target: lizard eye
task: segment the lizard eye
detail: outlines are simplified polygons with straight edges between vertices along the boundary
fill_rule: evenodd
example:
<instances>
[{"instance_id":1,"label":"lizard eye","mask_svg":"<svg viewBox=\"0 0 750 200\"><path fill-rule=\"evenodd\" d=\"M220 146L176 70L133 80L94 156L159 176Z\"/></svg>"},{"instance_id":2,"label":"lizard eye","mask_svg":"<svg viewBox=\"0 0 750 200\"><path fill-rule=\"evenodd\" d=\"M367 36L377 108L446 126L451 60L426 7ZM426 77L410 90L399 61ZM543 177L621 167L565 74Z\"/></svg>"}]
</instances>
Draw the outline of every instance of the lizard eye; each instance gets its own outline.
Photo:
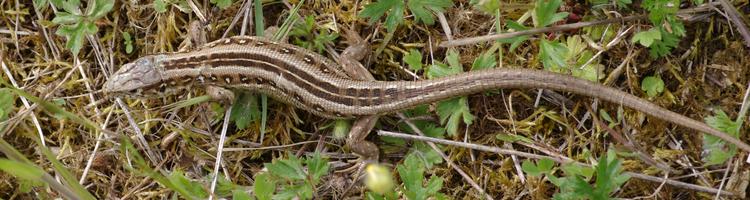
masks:
<instances>
[{"instance_id":1,"label":"lizard eye","mask_svg":"<svg viewBox=\"0 0 750 200\"><path fill-rule=\"evenodd\" d=\"M149 64L149 61L146 59L140 59L136 61L136 64L139 66L144 66Z\"/></svg>"}]
</instances>

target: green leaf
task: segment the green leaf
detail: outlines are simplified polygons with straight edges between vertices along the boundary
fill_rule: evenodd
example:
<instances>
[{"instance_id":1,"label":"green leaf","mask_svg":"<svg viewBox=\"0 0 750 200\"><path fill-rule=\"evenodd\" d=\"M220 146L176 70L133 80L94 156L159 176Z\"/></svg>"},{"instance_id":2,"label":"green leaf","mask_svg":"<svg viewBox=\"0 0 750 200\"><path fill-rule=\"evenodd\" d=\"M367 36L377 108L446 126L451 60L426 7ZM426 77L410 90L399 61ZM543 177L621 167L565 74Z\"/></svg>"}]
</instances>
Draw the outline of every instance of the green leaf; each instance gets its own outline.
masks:
<instances>
[{"instance_id":1,"label":"green leaf","mask_svg":"<svg viewBox=\"0 0 750 200\"><path fill-rule=\"evenodd\" d=\"M0 170L5 171L5 172L21 179L35 181L39 181L45 172L37 166L29 164L11 160L0 158Z\"/></svg>"},{"instance_id":2,"label":"green leaf","mask_svg":"<svg viewBox=\"0 0 750 200\"><path fill-rule=\"evenodd\" d=\"M463 69L460 63L458 53L454 50L450 49L446 56L446 60L449 64L447 65L439 63L432 65L428 68L427 75L428 79L432 79L446 76L456 74L463 72Z\"/></svg>"},{"instance_id":3,"label":"green leaf","mask_svg":"<svg viewBox=\"0 0 750 200\"><path fill-rule=\"evenodd\" d=\"M122 32L123 36L125 48L125 50L127 54L131 54L133 50L133 42L131 36L128 32Z\"/></svg>"},{"instance_id":4,"label":"green leaf","mask_svg":"<svg viewBox=\"0 0 750 200\"><path fill-rule=\"evenodd\" d=\"M33 0L33 5L35 9L38 9L38 11L44 11L47 7L47 0Z\"/></svg>"},{"instance_id":5,"label":"green leaf","mask_svg":"<svg viewBox=\"0 0 750 200\"><path fill-rule=\"evenodd\" d=\"M554 161L551 160L547 158L544 158L540 160L535 164L529 160L525 160L522 164L522 170L530 176L539 176L543 174L547 174L551 172L553 167L554 167Z\"/></svg>"},{"instance_id":6,"label":"green leaf","mask_svg":"<svg viewBox=\"0 0 750 200\"><path fill-rule=\"evenodd\" d=\"M255 185L253 186L253 190L256 198L258 198L258 200L271 200L271 199L276 188L276 182L272 179L268 173L265 173L261 172L255 176Z\"/></svg>"},{"instance_id":7,"label":"green leaf","mask_svg":"<svg viewBox=\"0 0 750 200\"><path fill-rule=\"evenodd\" d=\"M434 12L444 12L446 8L452 6L452 0L410 0L406 2L410 11L414 16L416 21L420 21L428 25L434 25L434 19L432 13L430 13L430 10Z\"/></svg>"},{"instance_id":8,"label":"green leaf","mask_svg":"<svg viewBox=\"0 0 750 200\"><path fill-rule=\"evenodd\" d=\"M474 117L471 113L468 104L468 97L460 97L440 102L437 107L437 113L440 119L441 123L445 125L446 130L449 135L454 136L458 135L458 128L460 127L461 121L468 125L473 124Z\"/></svg>"},{"instance_id":9,"label":"green leaf","mask_svg":"<svg viewBox=\"0 0 750 200\"><path fill-rule=\"evenodd\" d=\"M410 49L408 53L403 57L403 61L407 64L412 71L416 71L424 69L423 68L422 60L422 56L421 52L414 49Z\"/></svg>"},{"instance_id":10,"label":"green leaf","mask_svg":"<svg viewBox=\"0 0 750 200\"><path fill-rule=\"evenodd\" d=\"M631 42L636 43L636 42L646 47L650 47L652 43L656 40L662 40L661 33L658 29L652 28L647 31L642 31L637 33L632 37Z\"/></svg>"},{"instance_id":11,"label":"green leaf","mask_svg":"<svg viewBox=\"0 0 750 200\"><path fill-rule=\"evenodd\" d=\"M66 44L66 48L70 49L73 54L77 55L82 47L83 43L84 31L85 33L84 22L71 25L64 25L59 28L56 32L57 35L63 36L67 39Z\"/></svg>"},{"instance_id":12,"label":"green leaf","mask_svg":"<svg viewBox=\"0 0 750 200\"><path fill-rule=\"evenodd\" d=\"M66 12L74 14L79 15L81 14L79 8L78 8L80 4L80 0L69 0L65 1L61 1L61 3L60 5Z\"/></svg>"},{"instance_id":13,"label":"green leaf","mask_svg":"<svg viewBox=\"0 0 750 200\"><path fill-rule=\"evenodd\" d=\"M656 58L664 56L669 54L671 50L677 46L679 44L680 38L676 35L669 33L664 30L664 28L660 28L662 39L663 40L658 40L653 43L650 47L649 51L650 55L652 58Z\"/></svg>"},{"instance_id":14,"label":"green leaf","mask_svg":"<svg viewBox=\"0 0 750 200\"><path fill-rule=\"evenodd\" d=\"M729 144L724 140L712 135L704 134L703 137L703 152L708 152L708 154L704 156L702 160L705 162L705 166L707 166L725 163L728 159L733 157L737 153L737 149L735 145ZM717 108L715 115L707 117L703 120L710 126L728 134L734 138L738 138L741 122L737 122L729 118L723 110Z\"/></svg>"},{"instance_id":15,"label":"green leaf","mask_svg":"<svg viewBox=\"0 0 750 200\"><path fill-rule=\"evenodd\" d=\"M484 12L488 14L494 14L496 10L498 10L499 9L501 4L499 0L470 0L470 5L471 3L474 7L474 8Z\"/></svg>"},{"instance_id":16,"label":"green leaf","mask_svg":"<svg viewBox=\"0 0 750 200\"><path fill-rule=\"evenodd\" d=\"M534 13L532 16L534 23L535 27L544 27L566 18L569 14L567 12L563 12L557 13L558 8L559 8L562 1L560 0L537 0L535 4Z\"/></svg>"},{"instance_id":17,"label":"green leaf","mask_svg":"<svg viewBox=\"0 0 750 200\"><path fill-rule=\"evenodd\" d=\"M232 5L232 0L210 0L210 2L214 4L218 7L222 9L225 9Z\"/></svg>"},{"instance_id":18,"label":"green leaf","mask_svg":"<svg viewBox=\"0 0 750 200\"><path fill-rule=\"evenodd\" d=\"M414 154L409 154L402 165L396 166L402 181L404 185L404 192L405 196L409 199L426 199L427 196L425 192L425 188L422 187L422 183L424 179L424 166L419 158Z\"/></svg>"},{"instance_id":19,"label":"green leaf","mask_svg":"<svg viewBox=\"0 0 750 200\"><path fill-rule=\"evenodd\" d=\"M188 193L183 193L183 195L189 195L184 198L193 199L204 199L208 197L208 193L205 191L200 183L196 181L192 181L185 177L181 171L175 171L170 174L167 178L172 183L174 187L179 188L178 190L186 191Z\"/></svg>"},{"instance_id":20,"label":"green leaf","mask_svg":"<svg viewBox=\"0 0 750 200\"><path fill-rule=\"evenodd\" d=\"M500 133L496 135L496 139L506 142L515 142L519 141L529 143L533 143L533 140L530 139L524 136L520 135L510 134Z\"/></svg>"},{"instance_id":21,"label":"green leaf","mask_svg":"<svg viewBox=\"0 0 750 200\"><path fill-rule=\"evenodd\" d=\"M404 16L404 9L405 3L401 0L382 0L366 5L362 11L360 12L359 16L363 18L368 18L369 23L371 24L375 22L388 12L385 22L386 29L390 32L394 32L396 27L403 22Z\"/></svg>"},{"instance_id":22,"label":"green leaf","mask_svg":"<svg viewBox=\"0 0 750 200\"><path fill-rule=\"evenodd\" d=\"M237 189L239 190L233 190L232 193L232 199L235 200L251 200L253 199L246 191Z\"/></svg>"},{"instance_id":23,"label":"green leaf","mask_svg":"<svg viewBox=\"0 0 750 200\"><path fill-rule=\"evenodd\" d=\"M163 13L167 11L167 9L168 3L163 0L154 0L153 5L154 8L156 12L161 13Z\"/></svg>"},{"instance_id":24,"label":"green leaf","mask_svg":"<svg viewBox=\"0 0 750 200\"><path fill-rule=\"evenodd\" d=\"M627 176L629 175L621 174L623 170L621 165L622 161L616 157L615 152L610 149L605 156L601 159L596 167L596 174L595 189L593 193L592 199L608 199L610 193L612 193L626 181L631 177Z\"/></svg>"},{"instance_id":25,"label":"green leaf","mask_svg":"<svg viewBox=\"0 0 750 200\"><path fill-rule=\"evenodd\" d=\"M485 52L480 55L480 56L476 58L472 64L472 68L471 69L472 71L477 70L489 69L493 68L498 65L497 64L496 58L494 52Z\"/></svg>"},{"instance_id":26,"label":"green leaf","mask_svg":"<svg viewBox=\"0 0 750 200\"><path fill-rule=\"evenodd\" d=\"M260 111L258 99L255 95L248 93L243 92L235 93L239 95L233 103L232 110L230 116L230 120L234 122L238 129L246 129L249 123L257 121L260 117Z\"/></svg>"},{"instance_id":27,"label":"green leaf","mask_svg":"<svg viewBox=\"0 0 750 200\"><path fill-rule=\"evenodd\" d=\"M641 89L646 92L649 97L654 97L658 95L663 92L664 88L664 83L662 79L660 77L656 76L648 76L643 79L641 85Z\"/></svg>"},{"instance_id":28,"label":"green leaf","mask_svg":"<svg viewBox=\"0 0 750 200\"><path fill-rule=\"evenodd\" d=\"M302 167L301 160L295 157L291 156L287 159L275 160L271 163L264 163L265 166L269 171L272 175L281 177L293 180L304 180L306 176L304 172Z\"/></svg>"},{"instance_id":29,"label":"green leaf","mask_svg":"<svg viewBox=\"0 0 750 200\"><path fill-rule=\"evenodd\" d=\"M566 164L561 167L566 176L574 176L572 175L578 176L582 176L586 179L584 180L589 180L593 177L594 173L594 168L581 166L580 165L572 164Z\"/></svg>"},{"instance_id":30,"label":"green leaf","mask_svg":"<svg viewBox=\"0 0 750 200\"><path fill-rule=\"evenodd\" d=\"M510 38L496 40L499 42L504 43L510 43L511 45L509 49L511 52L515 50L518 46L529 38L528 34L523 36L518 36ZM515 21L510 20L506 20L505 22L508 29L512 29L515 31L519 31L528 30L529 28Z\"/></svg>"},{"instance_id":31,"label":"green leaf","mask_svg":"<svg viewBox=\"0 0 750 200\"><path fill-rule=\"evenodd\" d=\"M100 18L107 14L110 10L111 11L114 5L114 0L94 0L95 4L94 7L89 15L90 19L95 20Z\"/></svg>"},{"instance_id":32,"label":"green leaf","mask_svg":"<svg viewBox=\"0 0 750 200\"><path fill-rule=\"evenodd\" d=\"M16 97L9 88L0 88L0 121L4 121L11 112L13 112ZM0 130L1 128L3 126L0 126Z\"/></svg>"},{"instance_id":33,"label":"green leaf","mask_svg":"<svg viewBox=\"0 0 750 200\"><path fill-rule=\"evenodd\" d=\"M327 159L322 158L321 153L316 151L313 155L313 156L306 159L305 162L308 168L308 173L312 176L312 180L313 184L317 184L320 179L322 176L327 174L330 166L328 163Z\"/></svg>"},{"instance_id":34,"label":"green leaf","mask_svg":"<svg viewBox=\"0 0 750 200\"><path fill-rule=\"evenodd\" d=\"M468 106L468 99L465 97L460 97L449 100L439 102L437 109L438 114L441 120L441 124L446 125L446 129L449 135L456 135L462 118L464 123L469 124L473 123L473 117ZM442 77L463 72L463 70L458 57L458 53L453 50L449 50L446 57L446 61L450 64L446 65L439 63L429 66L427 73L427 78L432 79Z\"/></svg>"},{"instance_id":35,"label":"green leaf","mask_svg":"<svg viewBox=\"0 0 750 200\"><path fill-rule=\"evenodd\" d=\"M72 24L77 23L82 20L82 17L78 15L74 15L66 12L58 12L55 17L52 21L52 23L60 25L65 24Z\"/></svg>"},{"instance_id":36,"label":"green leaf","mask_svg":"<svg viewBox=\"0 0 750 200\"><path fill-rule=\"evenodd\" d=\"M545 39L542 39L540 45L540 56L545 69L556 72L561 72L562 70L567 68L566 60L565 58L568 54L568 50L566 46L558 42L554 41L549 41Z\"/></svg>"}]
</instances>

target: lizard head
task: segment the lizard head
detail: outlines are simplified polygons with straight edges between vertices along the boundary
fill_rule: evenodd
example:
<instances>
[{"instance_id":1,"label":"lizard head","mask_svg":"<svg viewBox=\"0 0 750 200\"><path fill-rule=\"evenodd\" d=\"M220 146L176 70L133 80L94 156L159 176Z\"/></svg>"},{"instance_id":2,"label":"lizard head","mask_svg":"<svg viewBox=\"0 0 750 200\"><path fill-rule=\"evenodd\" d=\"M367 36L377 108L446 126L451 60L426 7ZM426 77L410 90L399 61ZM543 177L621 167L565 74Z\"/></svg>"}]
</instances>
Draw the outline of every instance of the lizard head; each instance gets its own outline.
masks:
<instances>
[{"instance_id":1,"label":"lizard head","mask_svg":"<svg viewBox=\"0 0 750 200\"><path fill-rule=\"evenodd\" d=\"M164 57L164 55L148 55L140 58L132 62L123 65L118 71L114 73L104 85L102 91L109 96L120 97L124 96L139 97L151 97L155 90L158 90L162 82L162 71L160 64Z\"/></svg>"}]
</instances>

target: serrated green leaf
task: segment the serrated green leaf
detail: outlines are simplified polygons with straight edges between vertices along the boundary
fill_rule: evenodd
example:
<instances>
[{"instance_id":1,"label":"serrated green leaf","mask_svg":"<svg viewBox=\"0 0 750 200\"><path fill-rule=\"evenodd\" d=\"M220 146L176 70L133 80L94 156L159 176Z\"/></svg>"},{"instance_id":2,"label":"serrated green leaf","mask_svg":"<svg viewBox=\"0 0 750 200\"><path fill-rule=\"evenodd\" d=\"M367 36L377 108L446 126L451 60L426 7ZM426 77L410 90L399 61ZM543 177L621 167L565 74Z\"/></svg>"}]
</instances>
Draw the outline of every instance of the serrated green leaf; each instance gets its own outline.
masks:
<instances>
[{"instance_id":1,"label":"serrated green leaf","mask_svg":"<svg viewBox=\"0 0 750 200\"><path fill-rule=\"evenodd\" d=\"M404 193L407 198L412 199L426 199L425 189L421 186L424 179L424 166L419 158L415 154L411 153L406 158L402 165L396 166L402 181L404 185Z\"/></svg>"},{"instance_id":2,"label":"serrated green leaf","mask_svg":"<svg viewBox=\"0 0 750 200\"><path fill-rule=\"evenodd\" d=\"M680 39L679 37L673 34L669 33L664 30L664 28L660 28L662 39L663 40L657 40L653 42L649 49L650 56L653 58L656 58L664 56L669 54L672 49L676 47L679 43Z\"/></svg>"},{"instance_id":3,"label":"serrated green leaf","mask_svg":"<svg viewBox=\"0 0 750 200\"><path fill-rule=\"evenodd\" d=\"M57 35L63 36L67 39L66 44L66 48L70 49L73 54L77 54L82 47L83 43L84 31L84 23L79 23L72 25L64 25L59 28L56 32Z\"/></svg>"},{"instance_id":4,"label":"serrated green leaf","mask_svg":"<svg viewBox=\"0 0 750 200\"><path fill-rule=\"evenodd\" d=\"M114 0L95 0L95 4L94 7L89 15L90 19L95 20L100 18L107 14L110 10L111 11L114 5Z\"/></svg>"},{"instance_id":5,"label":"serrated green leaf","mask_svg":"<svg viewBox=\"0 0 750 200\"><path fill-rule=\"evenodd\" d=\"M594 168L581 166L580 165L572 164L566 164L561 167L562 171L564 172L566 176L582 176L586 179L583 180L589 180L593 177L594 173Z\"/></svg>"},{"instance_id":6,"label":"serrated green leaf","mask_svg":"<svg viewBox=\"0 0 750 200\"><path fill-rule=\"evenodd\" d=\"M649 97L654 97L660 94L664 89L664 83L662 79L660 77L656 76L648 76L643 79L641 85L641 89L646 92Z\"/></svg>"},{"instance_id":7,"label":"serrated green leaf","mask_svg":"<svg viewBox=\"0 0 750 200\"><path fill-rule=\"evenodd\" d=\"M437 113L440 119L441 123L445 125L447 133L452 136L458 135L458 128L460 127L461 121L468 125L472 124L474 117L471 113L468 104L468 97L461 97L449 100L443 101L438 103L437 109Z\"/></svg>"},{"instance_id":8,"label":"serrated green leaf","mask_svg":"<svg viewBox=\"0 0 750 200\"><path fill-rule=\"evenodd\" d=\"M276 188L276 182L272 179L268 173L261 172L255 176L255 180L254 184L253 189L255 196L258 200L271 200L271 199Z\"/></svg>"},{"instance_id":9,"label":"serrated green leaf","mask_svg":"<svg viewBox=\"0 0 750 200\"><path fill-rule=\"evenodd\" d=\"M305 161L306 164L308 168L308 173L311 175L313 184L317 184L320 179L322 176L327 174L330 166L329 165L327 159L322 158L320 152L315 152L312 157L308 157Z\"/></svg>"},{"instance_id":10,"label":"serrated green leaf","mask_svg":"<svg viewBox=\"0 0 750 200\"><path fill-rule=\"evenodd\" d=\"M433 175L434 176L431 176L427 183L425 190L426 195L431 196L437 194L442 187L443 186L443 182L442 178L438 177Z\"/></svg>"},{"instance_id":11,"label":"serrated green leaf","mask_svg":"<svg viewBox=\"0 0 750 200\"><path fill-rule=\"evenodd\" d=\"M415 71L422 70L423 68L422 60L422 56L421 52L414 49L410 49L408 53L403 57L403 61L408 65L410 70Z\"/></svg>"},{"instance_id":12,"label":"serrated green leaf","mask_svg":"<svg viewBox=\"0 0 750 200\"><path fill-rule=\"evenodd\" d=\"M522 170L530 176L539 176L546 172L542 170L536 165L536 164L529 160L524 160L521 166Z\"/></svg>"},{"instance_id":13,"label":"serrated green leaf","mask_svg":"<svg viewBox=\"0 0 750 200\"><path fill-rule=\"evenodd\" d=\"M252 122L254 122L260 119L260 114L259 101L256 95L248 93L235 93L239 94L232 106L232 110L230 116L230 121L234 122L238 129L245 129Z\"/></svg>"},{"instance_id":14,"label":"serrated green leaf","mask_svg":"<svg viewBox=\"0 0 750 200\"><path fill-rule=\"evenodd\" d=\"M405 5L403 1L399 0L379 0L381 1L371 3L365 6L363 10L360 12L359 16L363 18L368 18L369 23L371 24L377 21L384 15L388 12L388 17L386 17L385 24L386 28L389 32L393 32L398 25L403 21L403 15Z\"/></svg>"},{"instance_id":15,"label":"serrated green leaf","mask_svg":"<svg viewBox=\"0 0 750 200\"><path fill-rule=\"evenodd\" d=\"M58 12L55 17L52 21L52 23L60 25L65 24L72 24L77 23L82 20L82 17L78 15L74 15L66 12Z\"/></svg>"},{"instance_id":16,"label":"serrated green leaf","mask_svg":"<svg viewBox=\"0 0 750 200\"><path fill-rule=\"evenodd\" d=\"M446 8L452 6L452 0L410 0L406 2L410 11L414 16L416 21L420 21L428 25L434 24L434 20L432 12L444 12Z\"/></svg>"},{"instance_id":17,"label":"serrated green leaf","mask_svg":"<svg viewBox=\"0 0 750 200\"><path fill-rule=\"evenodd\" d=\"M477 70L489 69L493 68L498 65L497 64L496 58L494 52L485 52L476 58L472 64L472 68L471 69L472 71Z\"/></svg>"},{"instance_id":18,"label":"serrated green leaf","mask_svg":"<svg viewBox=\"0 0 750 200\"><path fill-rule=\"evenodd\" d=\"M208 193L204 190L201 184L196 181L192 181L185 177L181 171L175 171L170 174L167 178L172 183L173 189L184 191L187 193L181 193L182 195L189 195L184 198L191 199L204 199L208 197Z\"/></svg>"},{"instance_id":19,"label":"serrated green leaf","mask_svg":"<svg viewBox=\"0 0 750 200\"><path fill-rule=\"evenodd\" d=\"M286 178L292 180L304 180L306 176L303 170L301 160L292 156L286 159L275 160L271 163L265 163L264 165L269 171L272 175L281 177Z\"/></svg>"},{"instance_id":20,"label":"serrated green leaf","mask_svg":"<svg viewBox=\"0 0 750 200\"><path fill-rule=\"evenodd\" d=\"M632 37L631 42L635 43L639 43L644 46L646 47L650 47L653 42L657 40L661 40L661 33L658 29L652 28L647 31L642 31L637 33Z\"/></svg>"},{"instance_id":21,"label":"serrated green leaf","mask_svg":"<svg viewBox=\"0 0 750 200\"><path fill-rule=\"evenodd\" d=\"M563 12L557 13L557 11L562 1L560 0L537 0L535 4L534 13L532 16L534 23L535 27L544 27L566 18L569 14L567 12Z\"/></svg>"},{"instance_id":22,"label":"serrated green leaf","mask_svg":"<svg viewBox=\"0 0 750 200\"><path fill-rule=\"evenodd\" d=\"M724 140L712 135L703 134L703 151L709 153L701 159L706 163L703 165L708 166L725 163L728 159L733 157L737 153L737 149L735 145L729 144ZM707 117L703 120L710 126L728 134L733 137L737 138L739 134L738 130L740 129L741 122L737 122L733 120L721 109L716 109L715 115Z\"/></svg>"},{"instance_id":23,"label":"serrated green leaf","mask_svg":"<svg viewBox=\"0 0 750 200\"><path fill-rule=\"evenodd\" d=\"M543 64L546 69L550 71L559 72L566 68L567 64L565 58L568 54L568 50L566 46L558 42L554 41L549 41L543 38L540 43L540 55Z\"/></svg>"}]
</instances>

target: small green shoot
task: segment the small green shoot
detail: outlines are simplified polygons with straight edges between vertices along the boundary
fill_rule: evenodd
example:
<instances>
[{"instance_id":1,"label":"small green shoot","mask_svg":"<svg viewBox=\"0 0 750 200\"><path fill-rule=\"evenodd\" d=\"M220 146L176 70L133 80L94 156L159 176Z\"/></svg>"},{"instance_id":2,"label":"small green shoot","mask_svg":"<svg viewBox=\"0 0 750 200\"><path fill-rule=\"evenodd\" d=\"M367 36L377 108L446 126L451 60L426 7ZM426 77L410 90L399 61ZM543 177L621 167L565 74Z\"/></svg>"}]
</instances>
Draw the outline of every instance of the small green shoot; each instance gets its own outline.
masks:
<instances>
[{"instance_id":1,"label":"small green shoot","mask_svg":"<svg viewBox=\"0 0 750 200\"><path fill-rule=\"evenodd\" d=\"M84 36L96 34L98 30L94 22L103 17L111 10L114 5L114 0L97 0L89 1L89 5L88 9L84 14L79 10L80 0L54 0L56 1L51 1L55 6L64 10L64 11L57 12L55 18L51 21L55 24L60 25L60 27L56 32L57 35L63 36L67 38L66 48L70 49L73 54L77 55L80 50L83 46L83 42Z\"/></svg>"},{"instance_id":2,"label":"small green shoot","mask_svg":"<svg viewBox=\"0 0 750 200\"><path fill-rule=\"evenodd\" d=\"M662 79L658 76L647 76L642 80L641 87L642 90L647 93L648 96L652 98L655 97L660 94L664 91L664 83Z\"/></svg>"},{"instance_id":3,"label":"small green shoot","mask_svg":"<svg viewBox=\"0 0 750 200\"><path fill-rule=\"evenodd\" d=\"M133 42L131 36L128 32L122 32L123 36L125 48L125 50L127 54L131 54L133 51Z\"/></svg>"},{"instance_id":4,"label":"small green shoot","mask_svg":"<svg viewBox=\"0 0 750 200\"><path fill-rule=\"evenodd\" d=\"M732 144L727 144L727 142L713 135L703 134L703 151L709 153L703 156L703 160L707 166L725 163L728 159L733 157L737 152L737 147ZM741 125L741 122L731 120L723 110L717 109L714 116L709 116L704 119L706 123L710 126L728 134L733 137L738 138L739 134L738 130Z\"/></svg>"}]
</instances>

